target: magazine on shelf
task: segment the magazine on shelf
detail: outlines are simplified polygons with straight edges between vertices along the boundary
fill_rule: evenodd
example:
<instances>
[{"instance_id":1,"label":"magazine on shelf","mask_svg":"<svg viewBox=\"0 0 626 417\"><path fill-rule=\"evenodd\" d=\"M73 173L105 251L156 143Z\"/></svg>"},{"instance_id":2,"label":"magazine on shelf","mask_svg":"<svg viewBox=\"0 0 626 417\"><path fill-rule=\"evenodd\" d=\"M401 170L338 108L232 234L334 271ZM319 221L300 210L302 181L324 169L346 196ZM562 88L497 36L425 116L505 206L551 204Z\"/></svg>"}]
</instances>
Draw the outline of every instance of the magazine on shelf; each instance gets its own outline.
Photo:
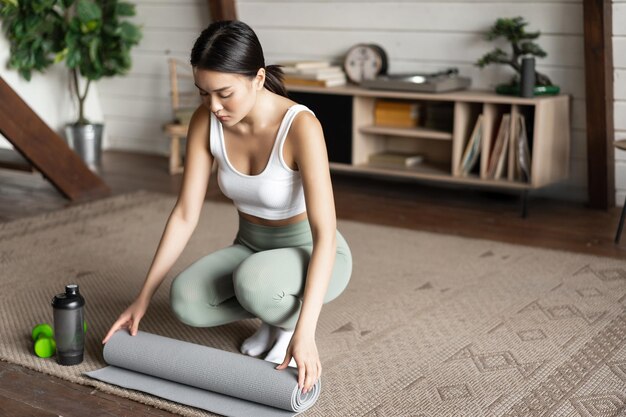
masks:
<instances>
[{"instance_id":1,"label":"magazine on shelf","mask_svg":"<svg viewBox=\"0 0 626 417\"><path fill-rule=\"evenodd\" d=\"M494 179L498 179L502 178L506 165L507 159L509 146L510 128L510 122L511 118L510 114L505 114L503 118L502 122L504 126L503 131L503 140L502 147L499 157L498 155L495 171Z\"/></svg>"},{"instance_id":2,"label":"magazine on shelf","mask_svg":"<svg viewBox=\"0 0 626 417\"><path fill-rule=\"evenodd\" d=\"M516 181L518 178L517 174L518 154L518 150L517 143L519 131L519 114L515 112L515 117L512 116L510 121L511 125L509 142L508 171L508 181Z\"/></svg>"},{"instance_id":3,"label":"magazine on shelf","mask_svg":"<svg viewBox=\"0 0 626 417\"><path fill-rule=\"evenodd\" d=\"M509 122L510 114L504 114L501 119L501 121L497 133L496 138L493 144L491 153L489 157L488 165L487 170L487 178L495 178L498 165L502 155L504 152L506 155L505 131L509 129Z\"/></svg>"},{"instance_id":4,"label":"magazine on shelf","mask_svg":"<svg viewBox=\"0 0 626 417\"><path fill-rule=\"evenodd\" d=\"M516 148L517 148L517 157L516 161L517 178L524 182L529 182L530 178L530 173L531 161L530 152L526 127L525 118L521 113L519 116L519 125Z\"/></svg>"},{"instance_id":5,"label":"magazine on shelf","mask_svg":"<svg viewBox=\"0 0 626 417\"><path fill-rule=\"evenodd\" d=\"M394 166L401 167L412 167L421 163L424 159L423 155L410 152L396 151L385 151L369 155L369 163L372 165Z\"/></svg>"},{"instance_id":6,"label":"magazine on shelf","mask_svg":"<svg viewBox=\"0 0 626 417\"><path fill-rule=\"evenodd\" d=\"M482 139L482 126L483 116L482 114L478 116L471 135L468 141L465 151L461 160L460 171L461 175L467 176L473 168L478 160L479 155L480 155Z\"/></svg>"}]
</instances>

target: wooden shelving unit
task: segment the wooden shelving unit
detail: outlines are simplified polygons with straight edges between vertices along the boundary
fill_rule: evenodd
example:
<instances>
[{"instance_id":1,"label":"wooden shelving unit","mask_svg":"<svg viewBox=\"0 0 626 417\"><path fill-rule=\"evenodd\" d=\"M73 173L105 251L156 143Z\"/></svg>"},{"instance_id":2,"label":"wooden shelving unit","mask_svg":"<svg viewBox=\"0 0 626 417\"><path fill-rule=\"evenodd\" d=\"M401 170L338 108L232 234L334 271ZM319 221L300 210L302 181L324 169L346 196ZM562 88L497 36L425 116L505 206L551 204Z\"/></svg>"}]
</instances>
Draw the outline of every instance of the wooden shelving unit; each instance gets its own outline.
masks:
<instances>
[{"instance_id":1,"label":"wooden shelving unit","mask_svg":"<svg viewBox=\"0 0 626 417\"><path fill-rule=\"evenodd\" d=\"M450 183L484 186L522 191L525 204L526 191L546 186L566 179L569 174L570 146L570 97L566 95L527 98L498 95L492 92L472 90L435 94L365 89L352 85L325 88L287 85L290 96L296 101L306 105L318 115L324 127L332 170L390 177L410 178ZM524 115L529 138L531 158L530 178L526 183L514 178L512 159L507 162L507 168L502 178L496 180L487 176L488 164L494 141L502 116L507 113L514 118L518 114ZM449 119L445 125L436 128L420 126L409 128L375 126L375 103L381 99L389 99L418 103L424 108L430 106L449 109ZM384 168L367 164L369 155L386 150L417 152L425 156L424 162L416 167ZM479 114L483 116L483 129L480 146L480 159L475 169L465 176L460 173L461 158ZM336 161L334 150L338 145L349 150L343 161ZM350 125L350 135L335 133L334 126ZM337 96L344 96L341 106L332 104L337 101ZM351 112L341 109L351 102ZM511 126L511 135L515 126Z\"/></svg>"}]
</instances>

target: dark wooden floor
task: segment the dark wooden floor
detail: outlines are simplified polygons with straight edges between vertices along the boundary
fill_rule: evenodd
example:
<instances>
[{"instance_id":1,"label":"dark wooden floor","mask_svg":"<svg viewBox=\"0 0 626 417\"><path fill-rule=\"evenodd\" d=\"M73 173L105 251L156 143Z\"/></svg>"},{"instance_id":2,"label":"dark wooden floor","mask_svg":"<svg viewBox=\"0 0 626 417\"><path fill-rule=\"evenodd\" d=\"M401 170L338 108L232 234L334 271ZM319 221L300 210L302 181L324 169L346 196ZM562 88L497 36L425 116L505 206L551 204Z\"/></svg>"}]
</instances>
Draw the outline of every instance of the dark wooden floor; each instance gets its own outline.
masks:
<instances>
[{"instance_id":1,"label":"dark wooden floor","mask_svg":"<svg viewBox=\"0 0 626 417\"><path fill-rule=\"evenodd\" d=\"M620 212L617 208L606 211L590 210L583 204L534 198L531 192L529 217L521 219L519 195L412 182L386 181L369 177L332 174L337 218L447 234L496 240L505 242L620 258L626 256L626 236L622 245L613 245L613 239ZM25 369L15 365L0 363L0 414L4 416L101 416L138 416L151 415L168 416L172 414ZM170 176L167 172L167 159L162 157L118 152L105 152L103 156L102 176L116 195L142 189L177 194L183 176ZM71 204L39 175L0 169L0 223L67 207ZM212 180L207 193L207 200L226 200Z\"/></svg>"}]
</instances>

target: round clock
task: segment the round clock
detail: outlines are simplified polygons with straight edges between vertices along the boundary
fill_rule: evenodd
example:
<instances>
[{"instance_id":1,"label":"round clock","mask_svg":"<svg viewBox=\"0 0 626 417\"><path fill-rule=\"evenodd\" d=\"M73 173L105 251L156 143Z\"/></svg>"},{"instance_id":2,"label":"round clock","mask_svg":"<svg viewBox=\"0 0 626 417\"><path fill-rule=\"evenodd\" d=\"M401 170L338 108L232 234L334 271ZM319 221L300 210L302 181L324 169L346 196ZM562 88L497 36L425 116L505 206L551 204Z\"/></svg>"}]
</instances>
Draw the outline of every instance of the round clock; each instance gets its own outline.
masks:
<instances>
[{"instance_id":1,"label":"round clock","mask_svg":"<svg viewBox=\"0 0 626 417\"><path fill-rule=\"evenodd\" d=\"M362 43L351 47L345 55L343 67L347 77L351 81L358 84L363 80L369 80L374 79L380 74L386 74L388 65L387 55L384 49L378 45Z\"/></svg>"}]
</instances>

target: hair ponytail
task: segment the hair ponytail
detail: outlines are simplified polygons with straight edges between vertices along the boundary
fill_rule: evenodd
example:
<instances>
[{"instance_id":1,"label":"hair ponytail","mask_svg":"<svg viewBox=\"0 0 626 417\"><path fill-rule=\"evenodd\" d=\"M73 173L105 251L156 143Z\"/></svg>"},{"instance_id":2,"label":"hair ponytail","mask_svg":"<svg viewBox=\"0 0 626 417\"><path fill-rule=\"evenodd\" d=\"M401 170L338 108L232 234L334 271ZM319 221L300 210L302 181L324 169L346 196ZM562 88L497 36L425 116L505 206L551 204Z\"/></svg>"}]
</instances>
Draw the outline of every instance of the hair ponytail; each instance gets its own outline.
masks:
<instances>
[{"instance_id":1,"label":"hair ponytail","mask_svg":"<svg viewBox=\"0 0 626 417\"><path fill-rule=\"evenodd\" d=\"M190 62L193 67L214 71L240 74L252 78L256 76L260 68L265 68L266 75L264 87L276 94L287 97L286 89L283 83L284 74L279 65L270 65L266 67L262 47L255 33L250 26L241 21L236 20L215 21L204 29L195 42L191 52Z\"/></svg>"},{"instance_id":2,"label":"hair ponytail","mask_svg":"<svg viewBox=\"0 0 626 417\"><path fill-rule=\"evenodd\" d=\"M284 73L280 65L269 65L265 67L266 77L264 86L270 91L274 93L282 96L287 97L287 92L283 81L284 77Z\"/></svg>"}]
</instances>

